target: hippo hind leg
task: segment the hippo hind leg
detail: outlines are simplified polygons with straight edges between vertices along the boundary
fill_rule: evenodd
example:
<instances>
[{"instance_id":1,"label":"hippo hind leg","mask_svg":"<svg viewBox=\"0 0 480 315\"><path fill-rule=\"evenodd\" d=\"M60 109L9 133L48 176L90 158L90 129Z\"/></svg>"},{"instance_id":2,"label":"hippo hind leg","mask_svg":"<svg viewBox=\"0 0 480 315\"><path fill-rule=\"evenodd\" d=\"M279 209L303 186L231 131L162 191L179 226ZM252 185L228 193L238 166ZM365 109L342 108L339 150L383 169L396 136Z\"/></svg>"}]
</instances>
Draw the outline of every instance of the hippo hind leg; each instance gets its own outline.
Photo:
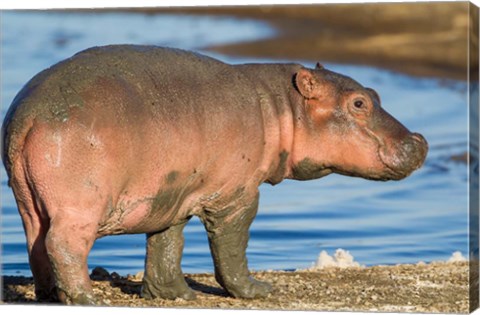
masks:
<instances>
[{"instance_id":1,"label":"hippo hind leg","mask_svg":"<svg viewBox=\"0 0 480 315\"><path fill-rule=\"evenodd\" d=\"M43 216L39 210L32 197L31 191L27 184L25 179L21 177L13 176L11 182L12 187L25 231L30 268L34 279L36 300L39 302L58 302L58 299L53 270L46 250L45 241L46 235L49 225L48 219Z\"/></svg>"},{"instance_id":2,"label":"hippo hind leg","mask_svg":"<svg viewBox=\"0 0 480 315\"><path fill-rule=\"evenodd\" d=\"M89 276L87 260L90 251L97 236L99 217L102 213L99 208L92 209L93 201L85 202L87 198L80 193L76 196L77 201L59 204L57 199L50 197L49 193L43 194L37 194L37 202L41 207L40 211L48 218L48 227L45 232L43 245L50 263L58 298L63 304L88 305L93 305L98 303L93 291Z\"/></svg>"},{"instance_id":3,"label":"hippo hind leg","mask_svg":"<svg viewBox=\"0 0 480 315\"><path fill-rule=\"evenodd\" d=\"M215 270L215 277L218 283L232 296L238 298L257 298L266 297L272 290L270 284L259 281L250 276L246 255L246 251L249 235L249 228L257 212L258 206L258 193L254 199L248 202L244 203L239 200L237 204L245 204L245 206L233 207L218 211L206 211L205 215L201 218L207 230L210 248L214 262Z\"/></svg>"},{"instance_id":4,"label":"hippo hind leg","mask_svg":"<svg viewBox=\"0 0 480 315\"><path fill-rule=\"evenodd\" d=\"M187 224L188 220L187 221L175 226L170 227L160 232L147 234L147 249L145 267L145 275L143 280L142 297L149 299L153 299L158 297L166 299L173 299L180 298L186 300L192 300L196 298L195 293L188 286L184 278L181 268L181 259L184 245L183 228Z\"/></svg>"},{"instance_id":5,"label":"hippo hind leg","mask_svg":"<svg viewBox=\"0 0 480 315\"><path fill-rule=\"evenodd\" d=\"M34 123L19 146L21 153L14 160L13 169L15 173L23 168L23 176L30 189L32 198L42 216L47 222L44 237L44 245L51 267L59 300L66 304L98 304L89 277L87 261L88 255L97 237L99 226L111 204L111 196L108 192L109 182L113 179L110 170L105 163L94 163L104 156L104 152L93 148L84 128L77 124L64 124Z\"/></svg>"},{"instance_id":6,"label":"hippo hind leg","mask_svg":"<svg viewBox=\"0 0 480 315\"><path fill-rule=\"evenodd\" d=\"M48 226L48 222L44 222L38 227L32 227L32 231L26 233L27 243L29 262L32 273L34 279L36 300L39 302L45 302L49 303L54 302L59 302L53 269L48 256L45 243L46 233ZM19 206L19 210L23 207Z\"/></svg>"},{"instance_id":7,"label":"hippo hind leg","mask_svg":"<svg viewBox=\"0 0 480 315\"><path fill-rule=\"evenodd\" d=\"M34 277L36 297L40 301L60 301L67 304L96 304L88 274L87 257L96 237L97 225L96 218L85 214L84 210L71 207L61 207L51 200L56 200L43 190L39 193L36 183L28 181L21 176L14 174L11 182L25 229L31 269ZM18 166L14 172L20 171L23 166Z\"/></svg>"},{"instance_id":8,"label":"hippo hind leg","mask_svg":"<svg viewBox=\"0 0 480 315\"><path fill-rule=\"evenodd\" d=\"M74 210L74 213L64 210L69 214L64 216L59 215L51 220L50 227L45 242L48 255L52 264L55 277L58 294L60 301L66 304L89 305L94 305L98 303L93 291L88 272L87 258L90 251L96 238L96 231L97 225L89 220L88 217Z\"/></svg>"}]
</instances>

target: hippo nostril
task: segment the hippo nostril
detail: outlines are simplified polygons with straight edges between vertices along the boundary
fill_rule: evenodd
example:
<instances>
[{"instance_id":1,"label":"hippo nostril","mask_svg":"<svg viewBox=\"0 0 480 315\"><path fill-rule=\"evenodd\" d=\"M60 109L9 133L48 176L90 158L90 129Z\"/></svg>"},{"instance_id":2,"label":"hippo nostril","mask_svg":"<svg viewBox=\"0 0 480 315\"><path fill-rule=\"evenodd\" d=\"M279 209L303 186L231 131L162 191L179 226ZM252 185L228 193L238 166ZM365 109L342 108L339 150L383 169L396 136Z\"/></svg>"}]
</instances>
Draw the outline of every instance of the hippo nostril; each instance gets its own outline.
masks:
<instances>
[{"instance_id":1,"label":"hippo nostril","mask_svg":"<svg viewBox=\"0 0 480 315\"><path fill-rule=\"evenodd\" d=\"M414 141L419 142L423 145L428 146L426 139L420 134L416 133L413 133L411 137Z\"/></svg>"},{"instance_id":2,"label":"hippo nostril","mask_svg":"<svg viewBox=\"0 0 480 315\"><path fill-rule=\"evenodd\" d=\"M419 134L415 133L413 135L412 133L412 138L416 141L417 141L421 142L423 137Z\"/></svg>"}]
</instances>

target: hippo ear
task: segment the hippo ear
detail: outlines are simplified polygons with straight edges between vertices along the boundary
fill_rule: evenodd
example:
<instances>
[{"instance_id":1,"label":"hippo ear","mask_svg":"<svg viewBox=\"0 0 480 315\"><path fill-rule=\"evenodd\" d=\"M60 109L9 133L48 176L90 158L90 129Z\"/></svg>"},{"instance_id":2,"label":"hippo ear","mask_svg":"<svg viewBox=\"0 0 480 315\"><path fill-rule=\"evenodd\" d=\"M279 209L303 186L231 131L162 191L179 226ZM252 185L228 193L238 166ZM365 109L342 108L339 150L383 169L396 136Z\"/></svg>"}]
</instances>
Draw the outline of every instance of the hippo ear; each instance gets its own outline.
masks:
<instances>
[{"instance_id":1,"label":"hippo ear","mask_svg":"<svg viewBox=\"0 0 480 315\"><path fill-rule=\"evenodd\" d=\"M367 87L366 89L370 94L372 96L378 101L378 104L381 104L381 100L379 95L374 89L370 88Z\"/></svg>"},{"instance_id":2,"label":"hippo ear","mask_svg":"<svg viewBox=\"0 0 480 315\"><path fill-rule=\"evenodd\" d=\"M295 84L297 88L301 95L308 99L315 98L313 97L318 97L318 85L319 85L317 81L314 77L311 71L305 68L302 68L296 73L295 78Z\"/></svg>"}]
</instances>

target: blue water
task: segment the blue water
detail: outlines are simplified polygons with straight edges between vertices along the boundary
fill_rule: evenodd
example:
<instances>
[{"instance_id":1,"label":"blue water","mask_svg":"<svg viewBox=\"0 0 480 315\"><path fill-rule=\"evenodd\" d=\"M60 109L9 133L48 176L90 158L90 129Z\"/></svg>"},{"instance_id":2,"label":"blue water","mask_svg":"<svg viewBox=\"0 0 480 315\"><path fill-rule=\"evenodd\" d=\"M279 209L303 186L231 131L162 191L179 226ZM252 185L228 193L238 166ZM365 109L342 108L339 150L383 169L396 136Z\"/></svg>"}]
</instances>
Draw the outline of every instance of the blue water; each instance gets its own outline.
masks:
<instances>
[{"instance_id":1,"label":"blue water","mask_svg":"<svg viewBox=\"0 0 480 315\"><path fill-rule=\"evenodd\" d=\"M466 256L468 247L468 170L466 164L451 161L450 156L467 152L467 133L468 129L466 83L415 78L375 68L347 65L325 64L327 68L349 75L367 86L373 87L380 93L384 107L410 129L422 133L429 141L430 151L424 167L405 180L397 182L374 182L332 174L320 180L304 182L286 181L274 187L267 185L260 186L261 196L259 213L252 226L248 254L250 268L255 270L270 269L293 269L310 267L323 249L331 254L338 248L346 249L363 265L410 263L448 259L454 251L460 251ZM78 14L33 12L27 13L3 12L1 19L2 70L1 91L1 120L15 95L30 78L41 70L90 46L118 43L152 44L196 50L231 63L269 61L253 58L233 58L207 52L201 49L209 45L265 38L273 35L274 31L266 24L249 20L173 15L109 14ZM1 214L2 274L30 275L22 225L10 188L6 184L6 173L1 169ZM97 241L89 257L89 267L101 266L121 274L135 273L143 269L145 235L108 236ZM213 268L205 232L198 219L194 218L185 228L184 272L212 272ZM303 62L311 67L313 63Z\"/></svg>"}]
</instances>

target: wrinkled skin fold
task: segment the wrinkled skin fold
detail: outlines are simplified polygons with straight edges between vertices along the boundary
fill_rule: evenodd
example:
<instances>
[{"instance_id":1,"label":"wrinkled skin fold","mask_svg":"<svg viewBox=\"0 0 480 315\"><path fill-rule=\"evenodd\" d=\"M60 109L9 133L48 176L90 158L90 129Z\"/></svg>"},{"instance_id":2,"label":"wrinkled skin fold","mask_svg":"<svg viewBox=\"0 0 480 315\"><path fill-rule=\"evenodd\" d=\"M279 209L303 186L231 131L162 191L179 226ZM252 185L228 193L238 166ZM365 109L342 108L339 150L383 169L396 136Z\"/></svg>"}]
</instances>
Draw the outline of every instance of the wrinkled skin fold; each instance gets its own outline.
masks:
<instances>
[{"instance_id":1,"label":"wrinkled skin fold","mask_svg":"<svg viewBox=\"0 0 480 315\"><path fill-rule=\"evenodd\" d=\"M193 52L150 46L116 45L88 49L39 73L26 84L13 101L2 126L3 160L24 226L37 299L41 301L60 301L67 304L91 304L102 303L95 298L88 275L87 257L96 239L109 235L143 233L147 234L147 253L142 294L145 298L194 299L195 295L185 282L180 265L183 247L183 227L193 215L198 216L205 226L215 267L215 278L230 295L239 298L259 298L269 294L271 285L257 281L250 276L246 255L250 226L258 210L258 186L263 183L277 184L285 179L311 180L335 173L375 180L401 180L423 165L428 149L427 141L419 134L412 133L384 110L377 93L350 78L323 68L308 69L298 64L256 64L230 65Z\"/></svg>"}]
</instances>

